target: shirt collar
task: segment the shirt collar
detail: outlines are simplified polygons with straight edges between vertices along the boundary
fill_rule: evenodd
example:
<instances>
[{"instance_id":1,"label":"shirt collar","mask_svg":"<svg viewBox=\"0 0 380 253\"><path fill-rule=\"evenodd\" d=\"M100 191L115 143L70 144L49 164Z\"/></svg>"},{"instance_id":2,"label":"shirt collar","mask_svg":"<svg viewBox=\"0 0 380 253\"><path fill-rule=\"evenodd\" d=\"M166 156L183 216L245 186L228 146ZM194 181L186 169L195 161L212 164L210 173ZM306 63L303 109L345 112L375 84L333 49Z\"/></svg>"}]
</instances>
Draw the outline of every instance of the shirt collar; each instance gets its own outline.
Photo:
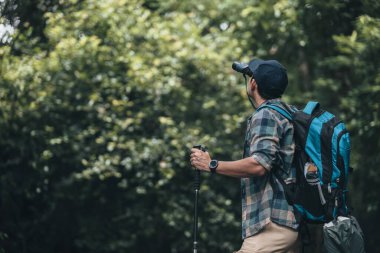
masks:
<instances>
[{"instance_id":1,"label":"shirt collar","mask_svg":"<svg viewBox=\"0 0 380 253\"><path fill-rule=\"evenodd\" d=\"M279 98L275 98L273 99L269 99L264 102L256 109L255 113L252 114L255 114L258 110L258 109L265 105L269 104L273 104L280 103L281 101L281 99ZM250 121L253 115L251 115L248 119L248 121Z\"/></svg>"},{"instance_id":2,"label":"shirt collar","mask_svg":"<svg viewBox=\"0 0 380 253\"><path fill-rule=\"evenodd\" d=\"M281 99L279 98L275 98L273 99L269 99L262 103L256 110L256 111L263 106L269 104L273 104L280 103L281 101Z\"/></svg>"}]
</instances>

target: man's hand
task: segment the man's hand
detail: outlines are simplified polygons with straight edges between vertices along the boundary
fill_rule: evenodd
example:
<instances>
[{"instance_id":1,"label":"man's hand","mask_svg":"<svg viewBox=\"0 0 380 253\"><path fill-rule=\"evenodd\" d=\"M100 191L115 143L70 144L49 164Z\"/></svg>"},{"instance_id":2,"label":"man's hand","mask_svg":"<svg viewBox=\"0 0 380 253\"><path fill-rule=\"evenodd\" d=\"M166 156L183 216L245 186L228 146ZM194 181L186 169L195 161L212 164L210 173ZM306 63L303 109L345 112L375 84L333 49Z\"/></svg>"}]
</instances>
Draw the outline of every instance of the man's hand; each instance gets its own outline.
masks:
<instances>
[{"instance_id":1,"label":"man's hand","mask_svg":"<svg viewBox=\"0 0 380 253\"><path fill-rule=\"evenodd\" d=\"M204 152L198 149L192 148L191 151L190 161L193 167L200 170L210 172L209 165L209 164L211 160L210 156L208 152Z\"/></svg>"}]
</instances>

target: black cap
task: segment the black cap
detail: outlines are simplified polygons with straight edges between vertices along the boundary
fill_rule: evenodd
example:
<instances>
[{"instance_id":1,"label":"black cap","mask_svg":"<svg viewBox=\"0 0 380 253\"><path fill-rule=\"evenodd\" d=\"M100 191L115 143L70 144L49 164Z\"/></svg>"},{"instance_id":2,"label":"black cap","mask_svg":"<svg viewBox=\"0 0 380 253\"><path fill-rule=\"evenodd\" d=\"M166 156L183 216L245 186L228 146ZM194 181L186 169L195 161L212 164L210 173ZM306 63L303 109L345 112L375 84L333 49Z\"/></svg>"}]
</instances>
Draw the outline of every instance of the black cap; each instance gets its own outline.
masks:
<instances>
[{"instance_id":1,"label":"black cap","mask_svg":"<svg viewBox=\"0 0 380 253\"><path fill-rule=\"evenodd\" d=\"M287 71L285 67L275 60L270 60L252 59L248 64L235 62L233 63L232 68L236 71L252 77L254 78L259 88L259 91L269 96L274 98L279 97L283 94L286 89L288 84Z\"/></svg>"}]
</instances>

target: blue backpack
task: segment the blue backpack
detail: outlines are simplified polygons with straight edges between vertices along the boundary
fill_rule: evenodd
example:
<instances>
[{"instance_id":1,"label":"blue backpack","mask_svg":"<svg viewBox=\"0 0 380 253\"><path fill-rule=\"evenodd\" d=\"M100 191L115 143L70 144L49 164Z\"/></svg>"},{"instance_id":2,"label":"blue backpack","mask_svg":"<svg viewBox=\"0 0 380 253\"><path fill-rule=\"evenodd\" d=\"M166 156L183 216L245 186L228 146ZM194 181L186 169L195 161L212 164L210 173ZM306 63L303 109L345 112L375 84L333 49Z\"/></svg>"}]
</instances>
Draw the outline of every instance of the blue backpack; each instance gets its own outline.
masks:
<instances>
[{"instance_id":1,"label":"blue backpack","mask_svg":"<svg viewBox=\"0 0 380 253\"><path fill-rule=\"evenodd\" d=\"M258 109L270 108L276 111L288 119L294 126L294 132L296 148L293 161L293 165L296 169L296 182L291 183L287 183L276 173L274 173L276 177L281 183L285 191L287 200L301 216L303 220L309 223L325 223L335 219L339 216L348 216L347 199L347 186L349 170L350 150L350 137L344 123L332 114L321 109L319 103L315 102L308 102L306 106L303 110L297 110L285 104L267 104Z\"/></svg>"}]
</instances>

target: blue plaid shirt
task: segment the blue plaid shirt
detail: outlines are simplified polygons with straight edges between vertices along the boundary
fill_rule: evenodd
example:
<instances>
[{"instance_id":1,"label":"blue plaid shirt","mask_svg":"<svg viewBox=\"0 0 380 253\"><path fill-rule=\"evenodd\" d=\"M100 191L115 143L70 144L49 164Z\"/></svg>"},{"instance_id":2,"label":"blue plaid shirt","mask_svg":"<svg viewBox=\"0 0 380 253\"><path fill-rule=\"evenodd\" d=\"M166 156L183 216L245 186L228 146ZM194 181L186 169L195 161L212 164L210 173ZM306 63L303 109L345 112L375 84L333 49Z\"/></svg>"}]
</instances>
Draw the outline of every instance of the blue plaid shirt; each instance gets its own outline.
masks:
<instances>
[{"instance_id":1,"label":"blue plaid shirt","mask_svg":"<svg viewBox=\"0 0 380 253\"><path fill-rule=\"evenodd\" d=\"M244 158L251 156L267 170L264 176L258 177L241 178L242 204L242 235L243 239L254 235L261 230L271 221L277 224L289 227L294 229L298 229L298 223L294 213L294 208L287 203L282 185L272 173L274 169L280 168L279 173L285 181L295 181L295 169L291 166L295 148L294 137L294 129L292 124L284 117L276 111L269 108L265 108L256 111L248 120L244 148ZM275 103L281 106L280 99L271 99L262 104Z\"/></svg>"}]
</instances>

